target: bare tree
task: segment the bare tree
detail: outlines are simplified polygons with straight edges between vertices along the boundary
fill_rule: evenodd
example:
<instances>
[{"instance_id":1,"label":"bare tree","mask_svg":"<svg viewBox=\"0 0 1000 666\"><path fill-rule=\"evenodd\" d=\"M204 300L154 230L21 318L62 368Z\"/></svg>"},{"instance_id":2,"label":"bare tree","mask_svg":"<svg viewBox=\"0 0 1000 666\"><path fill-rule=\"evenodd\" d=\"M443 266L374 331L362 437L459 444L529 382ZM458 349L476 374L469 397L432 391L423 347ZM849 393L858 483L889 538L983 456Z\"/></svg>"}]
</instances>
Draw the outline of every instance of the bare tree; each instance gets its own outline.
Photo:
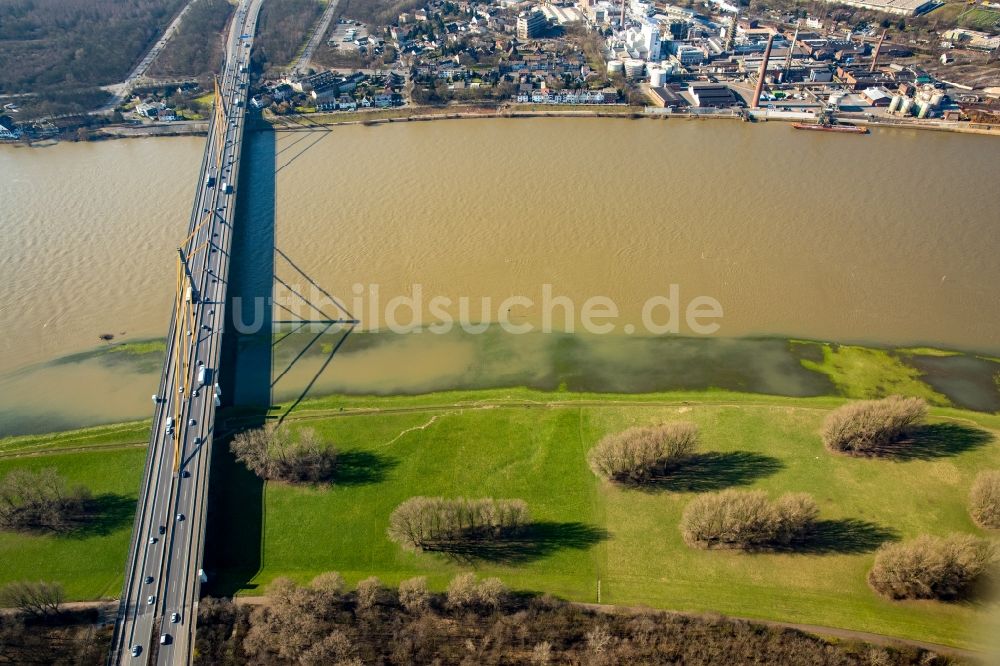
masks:
<instances>
[{"instance_id":1,"label":"bare tree","mask_svg":"<svg viewBox=\"0 0 1000 666\"><path fill-rule=\"evenodd\" d=\"M27 616L41 617L57 615L61 612L61 606L64 601L64 591L61 583L40 581L34 582L23 581L9 583L0 589L0 604L4 607L15 608Z\"/></svg>"},{"instance_id":2,"label":"bare tree","mask_svg":"<svg viewBox=\"0 0 1000 666\"><path fill-rule=\"evenodd\" d=\"M484 607L498 609L502 607L507 600L509 593L507 586L498 578L494 577L490 577L479 582L476 591L477 601Z\"/></svg>"},{"instance_id":3,"label":"bare tree","mask_svg":"<svg viewBox=\"0 0 1000 666\"><path fill-rule=\"evenodd\" d=\"M991 529L1000 529L1000 470L983 471L978 474L973 484L970 494L970 513L977 524L984 528Z\"/></svg>"},{"instance_id":4,"label":"bare tree","mask_svg":"<svg viewBox=\"0 0 1000 666\"><path fill-rule=\"evenodd\" d=\"M923 535L909 542L887 544L877 552L873 566L868 575L869 584L879 593L892 599L926 599L955 600L964 597L983 576L996 566L998 559L998 549L992 542L969 535L954 534L945 538Z\"/></svg>"},{"instance_id":5,"label":"bare tree","mask_svg":"<svg viewBox=\"0 0 1000 666\"><path fill-rule=\"evenodd\" d=\"M456 575L450 582L447 588L446 594L447 604L449 608L465 608L473 606L478 601L477 588L477 580L475 574L469 572Z\"/></svg>"},{"instance_id":6,"label":"bare tree","mask_svg":"<svg viewBox=\"0 0 1000 666\"><path fill-rule=\"evenodd\" d=\"M383 587L381 582L376 576L372 576L361 581L357 584L356 591L357 607L359 611L363 611L370 610L376 607L379 602Z\"/></svg>"},{"instance_id":7,"label":"bare tree","mask_svg":"<svg viewBox=\"0 0 1000 666\"><path fill-rule=\"evenodd\" d=\"M529 523L530 517L526 503L519 499L505 499L483 498L478 499L431 497L416 496L409 499L398 506L390 516L388 532L391 539L406 548L414 550L443 548L450 544L477 539L497 539L521 529Z\"/></svg>"},{"instance_id":8,"label":"bare tree","mask_svg":"<svg viewBox=\"0 0 1000 666\"><path fill-rule=\"evenodd\" d=\"M12 470L0 480L0 528L19 530L49 529L56 531L64 531L71 528L85 517L87 505L91 497L90 491L82 485L71 486L54 468L46 468L36 472L25 470Z\"/></svg>"},{"instance_id":9,"label":"bare tree","mask_svg":"<svg viewBox=\"0 0 1000 666\"><path fill-rule=\"evenodd\" d=\"M338 597L343 594L345 587L345 582L342 576L337 572L324 572L313 578L310 584L311 588L332 597Z\"/></svg>"},{"instance_id":10,"label":"bare tree","mask_svg":"<svg viewBox=\"0 0 1000 666\"><path fill-rule=\"evenodd\" d=\"M334 447L322 441L313 429L305 428L298 431L297 435L287 427L279 427L275 424L269 424L263 428L250 430L237 434L230 445L230 449L238 460L263 479L313 483L330 480L336 467L336 451Z\"/></svg>"},{"instance_id":11,"label":"bare tree","mask_svg":"<svg viewBox=\"0 0 1000 666\"><path fill-rule=\"evenodd\" d=\"M910 429L926 417L927 405L925 399L913 397L907 398L895 395L881 400L872 400L850 403L835 410L826 417L822 430L824 444L831 451L855 455L881 455L887 446L897 443Z\"/></svg>"},{"instance_id":12,"label":"bare tree","mask_svg":"<svg viewBox=\"0 0 1000 666\"><path fill-rule=\"evenodd\" d=\"M695 450L698 438L698 429L696 424L688 422L674 422L655 426L635 427L605 437L588 452L588 462L595 473L606 479L621 482L641 484L689 459Z\"/></svg>"},{"instance_id":13,"label":"bare tree","mask_svg":"<svg viewBox=\"0 0 1000 666\"><path fill-rule=\"evenodd\" d=\"M807 534L814 525L818 514L818 508L810 496L803 493L786 494L773 503L769 500L766 491L742 491L730 489L723 492L699 496L690 502L683 512L680 527L685 541L693 547L706 548L755 548L787 545Z\"/></svg>"},{"instance_id":14,"label":"bare tree","mask_svg":"<svg viewBox=\"0 0 1000 666\"><path fill-rule=\"evenodd\" d=\"M427 585L427 581L426 577L421 576L405 580L400 583L398 589L399 600L404 609L411 613L418 614L429 608L431 595Z\"/></svg>"}]
</instances>

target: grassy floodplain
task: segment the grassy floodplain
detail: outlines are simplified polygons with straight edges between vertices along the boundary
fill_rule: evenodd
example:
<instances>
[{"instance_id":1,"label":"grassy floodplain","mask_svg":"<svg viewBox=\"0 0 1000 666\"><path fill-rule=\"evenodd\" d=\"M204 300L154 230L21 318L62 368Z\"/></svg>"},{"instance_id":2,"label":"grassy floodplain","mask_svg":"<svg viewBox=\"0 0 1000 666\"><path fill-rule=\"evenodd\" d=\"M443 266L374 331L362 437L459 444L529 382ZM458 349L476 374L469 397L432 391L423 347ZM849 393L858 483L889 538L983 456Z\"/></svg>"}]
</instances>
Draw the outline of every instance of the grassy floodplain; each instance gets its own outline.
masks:
<instances>
[{"instance_id":1,"label":"grassy floodplain","mask_svg":"<svg viewBox=\"0 0 1000 666\"><path fill-rule=\"evenodd\" d=\"M37 470L50 467L57 469L72 484L82 483L90 488L101 509L100 514L87 528L66 534L21 534L0 530L0 583L21 580L54 580L62 583L70 599L114 598L120 593L141 475L145 460L149 428L145 423L129 423L41 436L14 437L0 440L0 477L13 469Z\"/></svg>"},{"instance_id":2,"label":"grassy floodplain","mask_svg":"<svg viewBox=\"0 0 1000 666\"><path fill-rule=\"evenodd\" d=\"M966 512L966 497L975 473L998 460L1000 417L944 408L931 410L942 441L908 460L861 460L827 454L817 434L822 418L840 399L795 399L719 392L625 396L549 393L519 389L363 399L329 398L302 404L286 423L294 428L312 427L339 447L348 463L337 485L305 488L273 483L264 488L259 516L263 537L258 571L250 578L216 580L220 588L252 595L280 574L304 581L325 570L337 570L353 581L375 574L388 583L423 574L440 588L457 572L474 569L483 575L498 575L515 588L550 592L579 601L601 602L721 613L840 627L975 648L974 628L985 618L986 608L960 604L886 602L870 592L864 579L879 540L958 531L980 534ZM684 506L695 494L727 487L762 488L775 495L787 491L810 491L819 503L828 534L823 545L808 553L756 554L694 551L683 544L677 525ZM411 495L520 497L528 502L535 520L544 523L535 542L491 557L457 560L441 554L405 552L385 537L390 512ZM631 426L680 419L696 421L702 430L702 451L714 453L677 487L648 491L620 489L598 480L587 467L583 454L605 434ZM220 529L240 529L231 521Z\"/></svg>"},{"instance_id":3,"label":"grassy floodplain","mask_svg":"<svg viewBox=\"0 0 1000 666\"><path fill-rule=\"evenodd\" d=\"M217 446L213 471L207 564L212 593L257 594L278 575L306 581L322 571L338 570L351 582L376 574L388 583L423 574L440 590L455 573L474 569L481 575L497 575L513 588L553 593L573 600L701 611L853 629L971 648L982 647L981 626L996 605L884 601L869 589L864 579L880 540L956 532L984 534L968 517L965 499L978 470L1000 466L1000 416L936 404L930 414L936 436L905 460L862 460L827 454L817 434L825 413L844 402L844 397L795 398L715 390L630 394L608 394L509 388L442 392L408 396L334 396L274 407L267 417L285 415L287 428L312 427L341 451L342 465L334 484L309 487L259 483ZM17 467L51 468L109 498L110 509L97 528L68 536L0 534L0 583L27 578L62 581L73 599L112 597L118 594L148 435L148 423L130 423L61 433L0 440L0 474ZM754 554L693 550L684 545L677 526L684 507L696 494L729 487L766 489L773 497L787 491L809 491L820 505L825 537L811 552ZM414 495L518 497L526 500L537 523L530 540L485 557L452 558L441 554L405 552L385 536L389 515L400 502ZM650 490L623 489L599 480L586 465L585 452L606 434L631 426L673 420L693 420L701 428L701 464L674 484ZM839 392L859 398L899 391L935 399L929 385L899 362L913 354L934 357L925 348L873 353L863 348L810 343L798 345L803 367L827 375ZM261 417L229 409L219 415L220 430L230 433Z\"/></svg>"}]
</instances>

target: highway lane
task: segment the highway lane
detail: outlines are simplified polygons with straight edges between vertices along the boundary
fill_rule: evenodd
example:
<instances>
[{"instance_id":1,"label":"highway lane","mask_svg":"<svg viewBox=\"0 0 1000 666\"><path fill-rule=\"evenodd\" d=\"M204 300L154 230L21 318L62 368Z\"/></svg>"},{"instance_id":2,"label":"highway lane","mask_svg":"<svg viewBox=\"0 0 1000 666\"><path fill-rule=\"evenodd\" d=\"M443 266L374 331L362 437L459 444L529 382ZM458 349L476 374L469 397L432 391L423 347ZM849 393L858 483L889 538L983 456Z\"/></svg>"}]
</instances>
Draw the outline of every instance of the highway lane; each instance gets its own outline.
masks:
<instances>
[{"instance_id":1,"label":"highway lane","mask_svg":"<svg viewBox=\"0 0 1000 666\"><path fill-rule=\"evenodd\" d=\"M188 663L191 658L204 543L204 523L215 407L215 384L221 352L235 196L249 75L246 71L261 0L242 0L231 25L220 89L225 116L215 116L211 123L187 239L182 248L187 259L183 287L179 289L154 416L147 466L143 479L119 615L109 663L152 663ZM175 473L174 437L179 443L180 473ZM204 387L199 385L200 364L207 368ZM187 284L192 287L190 304L186 302ZM174 419L172 435L167 432L169 419Z\"/></svg>"}]
</instances>

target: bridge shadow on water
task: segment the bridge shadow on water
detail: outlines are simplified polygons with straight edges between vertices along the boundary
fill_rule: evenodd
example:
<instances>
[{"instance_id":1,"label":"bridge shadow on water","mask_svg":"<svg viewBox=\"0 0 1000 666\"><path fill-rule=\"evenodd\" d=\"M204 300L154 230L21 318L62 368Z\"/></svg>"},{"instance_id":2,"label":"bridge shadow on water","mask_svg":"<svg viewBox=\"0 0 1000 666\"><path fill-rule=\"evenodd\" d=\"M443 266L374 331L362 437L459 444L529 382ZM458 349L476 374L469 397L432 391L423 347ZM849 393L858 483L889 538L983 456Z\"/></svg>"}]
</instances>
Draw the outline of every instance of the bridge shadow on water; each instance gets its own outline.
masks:
<instances>
[{"instance_id":1,"label":"bridge shadow on water","mask_svg":"<svg viewBox=\"0 0 1000 666\"><path fill-rule=\"evenodd\" d=\"M233 235L228 307L220 382L223 406L218 413L209 492L205 568L210 580L202 587L205 594L222 597L256 587L251 582L261 568L266 516L264 483L234 459L228 448L233 436L241 431L262 426L276 415L271 412L276 383L286 376L324 335L334 335L334 343L323 346L323 359L315 373L308 372L289 409L277 416L278 424L307 396L357 323L351 314L276 245L277 162L279 153L276 133L259 121L245 136ZM347 484L373 482L393 466L393 460L346 458L338 482ZM276 368L276 349L297 330L315 334L304 348ZM278 286L306 305L307 320L274 297ZM308 299L318 293L325 302L317 305ZM322 305L331 303L339 312L331 315ZM278 272L292 276L288 280L279 277Z\"/></svg>"},{"instance_id":2,"label":"bridge shadow on water","mask_svg":"<svg viewBox=\"0 0 1000 666\"><path fill-rule=\"evenodd\" d=\"M274 275L276 202L275 135L272 130L247 131L244 142L232 242L232 261L220 383L222 391L222 406L217 417L208 504L205 567L209 580L203 587L204 593L216 596L231 595L241 589L246 589L261 567L264 529L264 483L234 459L228 448L235 432L264 425L271 402L271 382L272 368L271 336L273 322L272 289Z\"/></svg>"}]
</instances>

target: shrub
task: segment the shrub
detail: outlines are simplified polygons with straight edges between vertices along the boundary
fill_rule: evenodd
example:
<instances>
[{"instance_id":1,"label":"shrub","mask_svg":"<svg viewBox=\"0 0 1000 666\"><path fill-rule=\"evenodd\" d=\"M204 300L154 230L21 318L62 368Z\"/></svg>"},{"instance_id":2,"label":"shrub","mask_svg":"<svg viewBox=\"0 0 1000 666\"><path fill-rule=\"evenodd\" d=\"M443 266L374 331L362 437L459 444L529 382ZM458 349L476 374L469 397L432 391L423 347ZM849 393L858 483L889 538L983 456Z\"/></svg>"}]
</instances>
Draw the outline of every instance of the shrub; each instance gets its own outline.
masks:
<instances>
[{"instance_id":1,"label":"shrub","mask_svg":"<svg viewBox=\"0 0 1000 666\"><path fill-rule=\"evenodd\" d=\"M685 507L680 526L685 542L694 547L705 548L738 548L749 549L787 545L805 537L814 525L819 510L810 496L802 493L787 494L772 503L764 491L740 491L731 489L718 493L698 496Z\"/></svg>"},{"instance_id":2,"label":"shrub","mask_svg":"<svg viewBox=\"0 0 1000 666\"><path fill-rule=\"evenodd\" d=\"M409 549L417 550L443 548L449 544L472 540L494 540L523 528L530 521L527 506L523 500L486 498L478 499L430 497L410 497L391 513L388 533L391 539Z\"/></svg>"},{"instance_id":3,"label":"shrub","mask_svg":"<svg viewBox=\"0 0 1000 666\"><path fill-rule=\"evenodd\" d=\"M400 583L398 589L399 600L404 609L411 613L419 613L425 610L429 607L431 595L427 585L427 579L423 576L406 579Z\"/></svg>"},{"instance_id":4,"label":"shrub","mask_svg":"<svg viewBox=\"0 0 1000 666\"><path fill-rule=\"evenodd\" d=\"M970 495L970 513L975 522L982 527L989 529L1000 529L1000 470L981 472L974 481Z\"/></svg>"},{"instance_id":5,"label":"shrub","mask_svg":"<svg viewBox=\"0 0 1000 666\"><path fill-rule=\"evenodd\" d=\"M906 432L925 418L927 410L926 402L922 398L894 396L879 400L859 401L842 406L829 414L823 424L822 435L825 446L831 451L857 455L877 455L885 453L886 447L899 441Z\"/></svg>"},{"instance_id":6,"label":"shrub","mask_svg":"<svg viewBox=\"0 0 1000 666\"><path fill-rule=\"evenodd\" d=\"M263 428L246 431L235 436L230 447L236 458L262 479L314 483L331 479L336 466L336 449L322 442L312 429L301 429L295 439L291 430L270 424Z\"/></svg>"},{"instance_id":7,"label":"shrub","mask_svg":"<svg viewBox=\"0 0 1000 666\"><path fill-rule=\"evenodd\" d=\"M605 479L621 482L641 484L679 464L691 456L695 449L698 437L698 427L691 422L675 422L655 426L635 427L605 437L588 452L588 461L593 471Z\"/></svg>"},{"instance_id":8,"label":"shrub","mask_svg":"<svg viewBox=\"0 0 1000 666\"><path fill-rule=\"evenodd\" d=\"M923 535L909 542L884 545L877 553L873 566L868 575L869 584L879 593L892 599L924 599L955 600L967 595L978 581L987 574L997 559L997 550L991 542L968 535L955 534L945 538Z\"/></svg>"},{"instance_id":9,"label":"shrub","mask_svg":"<svg viewBox=\"0 0 1000 666\"><path fill-rule=\"evenodd\" d=\"M53 468L46 468L36 472L25 470L12 470L0 480L0 528L16 530L28 530L47 529L57 531L69 530L84 517L91 497L90 491L82 485L72 486Z\"/></svg>"}]
</instances>

